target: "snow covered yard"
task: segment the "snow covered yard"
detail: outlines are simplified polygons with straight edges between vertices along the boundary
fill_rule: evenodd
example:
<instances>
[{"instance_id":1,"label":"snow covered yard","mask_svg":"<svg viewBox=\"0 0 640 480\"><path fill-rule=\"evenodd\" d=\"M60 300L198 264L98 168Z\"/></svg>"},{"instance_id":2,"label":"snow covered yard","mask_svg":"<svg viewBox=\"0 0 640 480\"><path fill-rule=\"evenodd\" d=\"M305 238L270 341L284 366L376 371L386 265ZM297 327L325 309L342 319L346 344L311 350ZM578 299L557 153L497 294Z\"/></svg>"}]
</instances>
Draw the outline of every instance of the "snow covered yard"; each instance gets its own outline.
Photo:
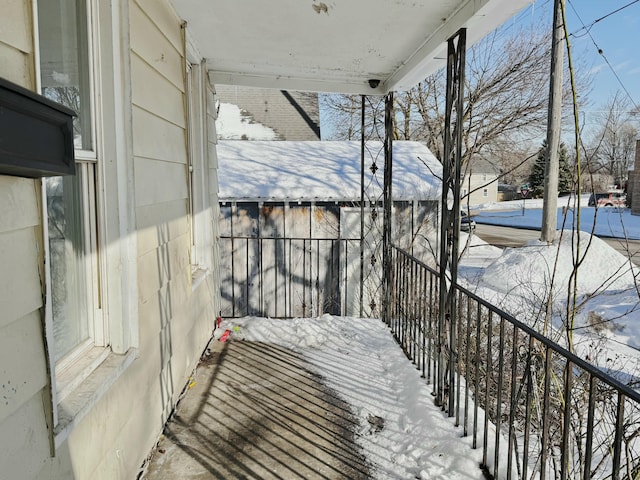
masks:
<instances>
[{"instance_id":1,"label":"snow covered yard","mask_svg":"<svg viewBox=\"0 0 640 480\"><path fill-rule=\"evenodd\" d=\"M592 233L602 238L640 239L640 216L631 214L630 209L626 208L592 207L588 206L589 195L582 195L580 203L580 228L583 232ZM471 213L476 223L540 230L542 222L542 199L531 199L489 203L472 207ZM577 227L577 217L575 201L573 197L559 197L558 202L557 229L571 230Z\"/></svg>"},{"instance_id":2,"label":"snow covered yard","mask_svg":"<svg viewBox=\"0 0 640 480\"><path fill-rule=\"evenodd\" d=\"M566 326L567 304L571 297L568 288L573 279L573 258L578 251L570 229L566 229L554 246L533 240L523 247L502 249L488 245L474 234L468 241L469 245L460 260L459 279L465 286L492 303L535 327L536 320L543 312L543 303L551 291L553 296L552 325L560 331ZM597 237L581 232L579 253L583 259L577 274L577 309L574 328L577 346L589 347L600 343L601 355L590 360L597 364L600 358L618 358L620 367L625 363L625 370L636 370L640 364L640 291L637 281L640 268ZM640 217L612 209L600 209L599 217L614 216L619 219L623 216L625 230L629 236L640 236ZM495 216L495 224L509 225L513 218ZM467 236L463 234L461 249L467 243ZM486 212L487 216L500 212Z\"/></svg>"}]
</instances>

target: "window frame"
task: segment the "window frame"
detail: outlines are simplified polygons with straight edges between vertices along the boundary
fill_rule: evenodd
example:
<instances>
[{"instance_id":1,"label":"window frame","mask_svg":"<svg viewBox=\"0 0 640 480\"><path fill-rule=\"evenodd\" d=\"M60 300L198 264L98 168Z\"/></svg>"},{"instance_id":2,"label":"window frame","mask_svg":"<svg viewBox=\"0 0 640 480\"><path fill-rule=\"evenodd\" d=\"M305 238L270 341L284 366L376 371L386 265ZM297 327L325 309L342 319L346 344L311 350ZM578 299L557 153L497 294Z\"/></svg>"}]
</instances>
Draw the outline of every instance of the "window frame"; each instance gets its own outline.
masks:
<instances>
[{"instance_id":1,"label":"window frame","mask_svg":"<svg viewBox=\"0 0 640 480\"><path fill-rule=\"evenodd\" d=\"M207 79L206 70L203 58L189 37L187 32L184 64L185 86L185 109L187 118L186 135L188 155L187 159L189 224L191 237L190 244L190 256L192 268L192 284L195 289L208 273L212 270L212 220L209 205L209 174L207 93Z\"/></svg>"},{"instance_id":2,"label":"window frame","mask_svg":"<svg viewBox=\"0 0 640 480\"><path fill-rule=\"evenodd\" d=\"M49 352L56 381L53 386L57 397L61 399L65 397L69 386L68 382L62 381L65 371L73 367L88 351L96 346L105 347L108 343L108 330L105 325L100 302L100 276L101 252L99 248L99 235L97 195L98 159L97 145L100 139L97 134L96 90L95 79L96 57L93 26L95 6L93 0L85 0L85 12L86 18L78 24L86 28L87 70L87 82L89 105L89 122L91 150L74 148L76 168L76 180L80 181L80 190L82 206L83 253L80 267L85 271L85 283L82 293L86 293L87 303L84 313L88 334L88 338L80 342L68 352L57 360L54 355L52 294L51 259L49 240L48 221L43 221L46 287L45 292L45 323L51 326L45 330L51 334L48 338ZM40 47L40 38L37 32L35 49L37 53L36 66L37 91L42 94ZM42 183L43 192L42 197L44 219L48 218L45 179ZM39 32L39 19L36 0L34 10L35 23L34 31Z\"/></svg>"},{"instance_id":3,"label":"window frame","mask_svg":"<svg viewBox=\"0 0 640 480\"><path fill-rule=\"evenodd\" d=\"M46 193L42 181L42 239L44 255L44 297L45 345L49 384L45 415L49 428L51 455L63 443L74 428L132 363L138 355L138 316L137 253L133 173L131 127L130 38L122 33L128 31L130 13L117 2L101 2L97 0L84 0L86 4L91 120L91 150L75 150L77 166L93 171L92 180L85 185L87 189L85 199L90 208L85 216L85 227L89 229L88 240L91 246L85 258L87 266L95 269L86 286L96 301L87 312L92 317L93 337L81 344L56 365L53 343L50 255L48 243ZM34 66L37 92L41 92L40 50L38 0L32 0L32 14L34 29Z\"/></svg>"}]
</instances>

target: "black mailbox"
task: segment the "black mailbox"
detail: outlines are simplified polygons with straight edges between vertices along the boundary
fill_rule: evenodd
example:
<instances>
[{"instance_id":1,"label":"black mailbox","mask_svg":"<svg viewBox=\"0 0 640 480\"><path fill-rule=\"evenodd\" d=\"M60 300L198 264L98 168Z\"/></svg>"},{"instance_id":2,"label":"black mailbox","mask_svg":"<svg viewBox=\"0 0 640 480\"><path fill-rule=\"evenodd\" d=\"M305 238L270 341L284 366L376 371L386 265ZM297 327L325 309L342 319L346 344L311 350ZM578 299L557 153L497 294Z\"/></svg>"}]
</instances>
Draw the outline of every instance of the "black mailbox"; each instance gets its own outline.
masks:
<instances>
[{"instance_id":1,"label":"black mailbox","mask_svg":"<svg viewBox=\"0 0 640 480\"><path fill-rule=\"evenodd\" d=\"M0 174L35 178L43 177L75 174L73 127L73 118L76 114L71 110L31 91L0 78Z\"/></svg>"}]
</instances>

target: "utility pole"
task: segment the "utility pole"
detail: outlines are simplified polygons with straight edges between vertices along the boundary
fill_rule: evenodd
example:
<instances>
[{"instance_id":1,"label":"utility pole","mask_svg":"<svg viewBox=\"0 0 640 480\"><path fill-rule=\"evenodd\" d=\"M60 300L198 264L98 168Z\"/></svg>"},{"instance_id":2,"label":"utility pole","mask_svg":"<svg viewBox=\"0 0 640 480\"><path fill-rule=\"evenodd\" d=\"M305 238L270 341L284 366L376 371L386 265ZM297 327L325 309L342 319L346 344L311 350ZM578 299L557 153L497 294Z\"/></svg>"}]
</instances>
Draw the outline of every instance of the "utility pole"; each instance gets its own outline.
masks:
<instances>
[{"instance_id":1,"label":"utility pole","mask_svg":"<svg viewBox=\"0 0 640 480\"><path fill-rule=\"evenodd\" d=\"M551 68L547 131L547 159L545 169L543 206L543 214L541 230L541 240L550 243L554 241L557 227L557 208L559 165L559 150L561 131L562 89L562 80L564 57L563 43L564 39L564 31L562 21L561 0L554 0L554 15L551 57Z\"/></svg>"}]
</instances>

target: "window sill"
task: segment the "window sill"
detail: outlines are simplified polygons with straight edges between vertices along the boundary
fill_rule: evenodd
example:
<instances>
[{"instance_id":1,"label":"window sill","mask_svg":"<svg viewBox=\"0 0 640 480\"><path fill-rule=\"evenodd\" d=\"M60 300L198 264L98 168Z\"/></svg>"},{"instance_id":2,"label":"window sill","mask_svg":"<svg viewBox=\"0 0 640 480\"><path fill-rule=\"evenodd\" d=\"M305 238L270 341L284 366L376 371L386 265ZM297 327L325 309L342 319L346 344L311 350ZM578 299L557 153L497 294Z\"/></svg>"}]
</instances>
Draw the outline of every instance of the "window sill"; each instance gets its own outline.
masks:
<instances>
[{"instance_id":1,"label":"window sill","mask_svg":"<svg viewBox=\"0 0 640 480\"><path fill-rule=\"evenodd\" d=\"M58 418L58 423L54 429L55 447L58 448L66 440L73 429L91 410L134 360L137 356L137 349L130 349L125 355L119 355L109 352L101 363L88 375L72 389L65 387L65 394L62 400L57 404Z\"/></svg>"},{"instance_id":2,"label":"window sill","mask_svg":"<svg viewBox=\"0 0 640 480\"><path fill-rule=\"evenodd\" d=\"M210 272L210 270L202 267L195 266L192 271L192 292L196 290L205 280L207 276Z\"/></svg>"}]
</instances>

